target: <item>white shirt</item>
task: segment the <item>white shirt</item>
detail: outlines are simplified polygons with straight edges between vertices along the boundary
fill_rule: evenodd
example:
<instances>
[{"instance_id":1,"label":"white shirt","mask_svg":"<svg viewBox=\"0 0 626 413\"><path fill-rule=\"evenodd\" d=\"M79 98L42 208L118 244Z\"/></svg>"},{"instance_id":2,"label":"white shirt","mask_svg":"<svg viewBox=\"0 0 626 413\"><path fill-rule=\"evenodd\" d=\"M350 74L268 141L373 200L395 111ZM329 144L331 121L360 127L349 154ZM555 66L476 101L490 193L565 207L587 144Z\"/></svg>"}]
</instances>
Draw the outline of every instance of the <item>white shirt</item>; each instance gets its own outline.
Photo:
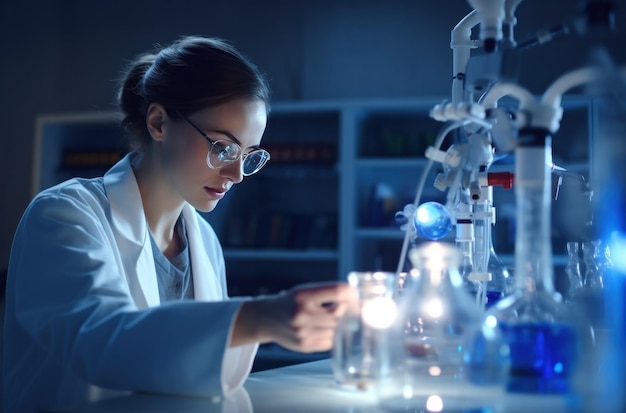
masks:
<instances>
[{"instance_id":1,"label":"white shirt","mask_svg":"<svg viewBox=\"0 0 626 413\"><path fill-rule=\"evenodd\" d=\"M242 300L229 300L227 296L223 252L213 229L189 204L184 205L183 214L187 227L193 274L195 300L160 304L157 282L148 229L136 180L131 165L131 153L100 178L70 180L40 193L27 208L16 232L9 264L5 322L4 369L3 373L5 412L33 412L39 409L70 409L103 396L103 389L215 397L220 397L240 387L250 372L257 344L228 349L228 339Z\"/></svg>"}]
</instances>

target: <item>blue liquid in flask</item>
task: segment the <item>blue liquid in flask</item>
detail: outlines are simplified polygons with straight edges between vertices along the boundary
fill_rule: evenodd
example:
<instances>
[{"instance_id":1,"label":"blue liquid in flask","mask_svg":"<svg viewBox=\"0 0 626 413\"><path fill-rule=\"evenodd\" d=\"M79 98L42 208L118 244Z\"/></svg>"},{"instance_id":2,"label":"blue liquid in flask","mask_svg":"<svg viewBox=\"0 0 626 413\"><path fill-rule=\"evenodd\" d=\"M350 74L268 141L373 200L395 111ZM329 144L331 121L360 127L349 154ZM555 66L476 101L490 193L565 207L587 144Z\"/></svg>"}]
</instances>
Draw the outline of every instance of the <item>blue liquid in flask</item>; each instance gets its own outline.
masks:
<instances>
[{"instance_id":1,"label":"blue liquid in flask","mask_svg":"<svg viewBox=\"0 0 626 413\"><path fill-rule=\"evenodd\" d=\"M579 340L575 327L567 324L551 323L544 322L538 323L528 322L530 323L500 324L506 340L510 347L510 369L506 387L509 392L524 393L553 394L565 394L571 392L571 382L579 352L578 346Z\"/></svg>"},{"instance_id":2,"label":"blue liquid in flask","mask_svg":"<svg viewBox=\"0 0 626 413\"><path fill-rule=\"evenodd\" d=\"M486 296L487 297L486 308L489 308L496 304L499 300L503 298L504 294L503 292L499 291L487 291Z\"/></svg>"}]
</instances>

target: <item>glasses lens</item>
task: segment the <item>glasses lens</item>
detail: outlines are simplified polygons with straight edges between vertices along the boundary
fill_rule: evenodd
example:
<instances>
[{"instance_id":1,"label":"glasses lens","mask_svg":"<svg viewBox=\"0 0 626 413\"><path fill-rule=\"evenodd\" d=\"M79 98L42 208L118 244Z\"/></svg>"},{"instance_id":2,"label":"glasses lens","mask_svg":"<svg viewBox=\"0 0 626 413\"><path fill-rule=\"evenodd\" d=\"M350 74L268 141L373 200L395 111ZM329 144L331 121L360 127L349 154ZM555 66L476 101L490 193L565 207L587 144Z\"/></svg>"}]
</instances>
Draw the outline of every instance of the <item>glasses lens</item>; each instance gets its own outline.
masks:
<instances>
[{"instance_id":1,"label":"glasses lens","mask_svg":"<svg viewBox=\"0 0 626 413\"><path fill-rule=\"evenodd\" d=\"M217 164L226 162L227 163L235 161L239 156L241 149L235 142L223 141L215 141L211 147L211 153Z\"/></svg>"},{"instance_id":2,"label":"glasses lens","mask_svg":"<svg viewBox=\"0 0 626 413\"><path fill-rule=\"evenodd\" d=\"M243 162L243 174L247 176L247 175L251 175L259 171L266 163L269 160L270 156L268 152L262 149L258 149L247 154Z\"/></svg>"}]
</instances>

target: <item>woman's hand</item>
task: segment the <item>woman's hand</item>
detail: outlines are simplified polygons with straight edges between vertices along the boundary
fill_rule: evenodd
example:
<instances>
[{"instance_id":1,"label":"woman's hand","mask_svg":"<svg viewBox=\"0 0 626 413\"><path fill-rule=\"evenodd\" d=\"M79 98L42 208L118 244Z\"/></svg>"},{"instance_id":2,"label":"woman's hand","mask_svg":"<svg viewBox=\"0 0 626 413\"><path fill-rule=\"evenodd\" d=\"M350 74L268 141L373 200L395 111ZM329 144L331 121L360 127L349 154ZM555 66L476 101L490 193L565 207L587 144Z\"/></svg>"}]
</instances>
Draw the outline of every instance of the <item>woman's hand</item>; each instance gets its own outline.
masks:
<instances>
[{"instance_id":1,"label":"woman's hand","mask_svg":"<svg viewBox=\"0 0 626 413\"><path fill-rule=\"evenodd\" d=\"M346 283L338 282L303 284L281 294L262 297L243 303L237 318L231 339L231 347L255 341L262 343L274 342L290 350L301 352L310 352L325 351L332 348L334 331L338 321L351 301L356 300L353 291Z\"/></svg>"}]
</instances>

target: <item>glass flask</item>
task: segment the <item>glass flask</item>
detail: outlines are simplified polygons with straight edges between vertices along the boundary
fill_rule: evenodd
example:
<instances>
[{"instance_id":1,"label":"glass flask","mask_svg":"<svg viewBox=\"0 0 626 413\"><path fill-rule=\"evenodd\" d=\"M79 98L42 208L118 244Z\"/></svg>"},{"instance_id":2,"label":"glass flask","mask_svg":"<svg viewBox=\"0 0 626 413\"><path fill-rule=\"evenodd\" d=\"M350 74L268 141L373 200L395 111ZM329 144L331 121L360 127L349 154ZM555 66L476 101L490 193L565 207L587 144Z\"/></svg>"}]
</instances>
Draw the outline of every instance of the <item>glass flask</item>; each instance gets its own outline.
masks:
<instances>
[{"instance_id":1,"label":"glass flask","mask_svg":"<svg viewBox=\"0 0 626 413\"><path fill-rule=\"evenodd\" d=\"M596 257L597 242L586 241L582 243L584 276L582 279L582 285L573 290L569 289L566 298L568 303L577 314L584 315L585 319L593 329L595 334L603 335L603 330L611 326L605 325L607 307L604 298L604 275L597 264Z\"/></svg>"},{"instance_id":2,"label":"glass flask","mask_svg":"<svg viewBox=\"0 0 626 413\"><path fill-rule=\"evenodd\" d=\"M430 240L438 240L447 236L450 232L453 226L451 217L445 206L435 201L422 203L416 210L413 219L413 223L418 234L423 237Z\"/></svg>"},{"instance_id":3,"label":"glass flask","mask_svg":"<svg viewBox=\"0 0 626 413\"><path fill-rule=\"evenodd\" d=\"M491 275L491 280L487 284L487 297L486 308L489 308L497 303L501 299L508 295L512 291L514 282L508 269L503 263L497 255L494 249L492 241L492 237L490 237L488 271Z\"/></svg>"},{"instance_id":4,"label":"glass flask","mask_svg":"<svg viewBox=\"0 0 626 413\"><path fill-rule=\"evenodd\" d=\"M578 242L567 242L566 246L568 257L568 262L565 268L565 273L568 280L568 287L564 298L568 301L571 301L578 292L583 286L583 281L580 267L579 244Z\"/></svg>"},{"instance_id":5,"label":"glass flask","mask_svg":"<svg viewBox=\"0 0 626 413\"><path fill-rule=\"evenodd\" d=\"M603 275L611 271L613 264L611 259L611 255L609 246L602 239L598 239L593 242L595 249L594 260L596 264L601 275Z\"/></svg>"},{"instance_id":6,"label":"glass flask","mask_svg":"<svg viewBox=\"0 0 626 413\"><path fill-rule=\"evenodd\" d=\"M553 286L553 271L550 232L550 181L547 165L551 164L551 137L547 131L533 129L525 136L521 130L518 148L516 148L515 185L516 205L515 288L511 295L503 299L486 313L496 318L510 349L510 368L505 389L510 392L562 394L572 391L571 384L581 352L581 336L583 331L571 313L571 308L562 303Z\"/></svg>"},{"instance_id":7,"label":"glass flask","mask_svg":"<svg viewBox=\"0 0 626 413\"><path fill-rule=\"evenodd\" d=\"M398 303L398 321L388 332L396 339L389 339L389 353L401 356L393 359L389 374L377 383L377 393L382 407L389 411L430 411L428 406L436 399L445 411L456 409L475 411L487 411L500 395L506 371L507 352L494 319L486 321L480 308L463 287L463 282L458 269L460 264L460 251L450 244L429 241L410 251L408 255L413 266Z\"/></svg>"},{"instance_id":8,"label":"glass flask","mask_svg":"<svg viewBox=\"0 0 626 413\"><path fill-rule=\"evenodd\" d=\"M387 353L389 336L385 331L395 320L397 309L393 293L398 291L397 278L395 273L387 272L350 272L347 277L348 284L355 290L356 299L339 321L335 332L332 359L332 368L335 380L342 387L352 389L367 390L382 375L387 374L389 367L391 354Z\"/></svg>"},{"instance_id":9,"label":"glass flask","mask_svg":"<svg viewBox=\"0 0 626 413\"><path fill-rule=\"evenodd\" d=\"M600 290L603 288L603 272L597 260L598 256L598 248L599 242L587 241L582 243L583 256L585 267L584 285L589 288Z\"/></svg>"}]
</instances>

